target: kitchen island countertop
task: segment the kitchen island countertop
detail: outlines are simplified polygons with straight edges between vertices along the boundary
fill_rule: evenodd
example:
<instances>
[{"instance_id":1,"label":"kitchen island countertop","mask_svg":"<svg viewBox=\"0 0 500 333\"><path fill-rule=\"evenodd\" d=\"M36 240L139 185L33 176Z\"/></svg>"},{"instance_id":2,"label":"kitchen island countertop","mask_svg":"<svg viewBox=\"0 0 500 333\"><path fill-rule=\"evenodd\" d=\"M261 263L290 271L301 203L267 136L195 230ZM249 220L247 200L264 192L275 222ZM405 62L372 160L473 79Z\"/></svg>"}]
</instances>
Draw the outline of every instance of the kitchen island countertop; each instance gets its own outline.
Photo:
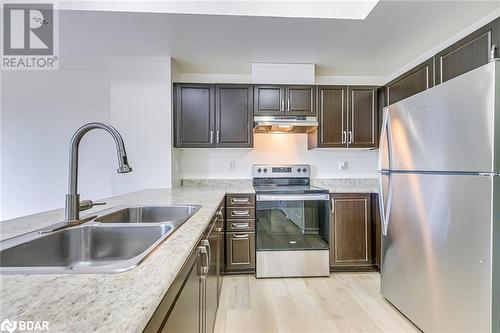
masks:
<instances>
[{"instance_id":1,"label":"kitchen island countertop","mask_svg":"<svg viewBox=\"0 0 500 333\"><path fill-rule=\"evenodd\" d=\"M227 193L254 193L252 186L239 186L237 187L183 187L171 189L158 189L144 190L105 199L106 206L86 211L83 217L102 210L125 205L149 205L194 204L201 205L200 210L187 221L168 238L139 266L127 272L114 274L56 274L34 275L0 275L0 320L48 321L50 332L142 332L165 294L212 218ZM47 212L0 222L0 239L5 239L42 228L63 220L64 213L62 209Z\"/></svg>"}]
</instances>

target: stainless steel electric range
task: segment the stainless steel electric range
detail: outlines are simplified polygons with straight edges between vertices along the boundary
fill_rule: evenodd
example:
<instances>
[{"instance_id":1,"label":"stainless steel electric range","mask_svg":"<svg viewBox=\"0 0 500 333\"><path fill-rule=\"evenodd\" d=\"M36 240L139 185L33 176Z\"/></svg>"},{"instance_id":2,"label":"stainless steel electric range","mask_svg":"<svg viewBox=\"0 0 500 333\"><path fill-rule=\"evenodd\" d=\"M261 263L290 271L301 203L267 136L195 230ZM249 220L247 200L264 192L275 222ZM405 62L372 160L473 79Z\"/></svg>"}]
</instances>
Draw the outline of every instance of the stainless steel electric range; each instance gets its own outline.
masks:
<instances>
[{"instance_id":1,"label":"stainless steel electric range","mask_svg":"<svg viewBox=\"0 0 500 333\"><path fill-rule=\"evenodd\" d=\"M253 165L253 183L256 193L256 274L257 278L272 277L288 277L329 276L329 227L330 205L328 190L323 189L310 185L310 165Z\"/></svg>"}]
</instances>

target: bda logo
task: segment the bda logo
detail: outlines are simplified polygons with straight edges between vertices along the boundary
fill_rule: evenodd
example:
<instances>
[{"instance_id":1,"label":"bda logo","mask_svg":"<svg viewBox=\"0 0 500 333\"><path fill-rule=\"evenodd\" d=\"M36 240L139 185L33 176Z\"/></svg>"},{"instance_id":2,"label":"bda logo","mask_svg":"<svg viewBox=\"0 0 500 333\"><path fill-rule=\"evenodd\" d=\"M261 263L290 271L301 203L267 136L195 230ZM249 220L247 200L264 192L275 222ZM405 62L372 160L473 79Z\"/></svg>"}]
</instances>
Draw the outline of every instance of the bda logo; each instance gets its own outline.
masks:
<instances>
[{"instance_id":1,"label":"bda logo","mask_svg":"<svg viewBox=\"0 0 500 333\"><path fill-rule=\"evenodd\" d=\"M10 333L12 333L16 330L17 326L17 322L13 321L8 320L10 319L5 319L0 325L0 331L6 331Z\"/></svg>"}]
</instances>

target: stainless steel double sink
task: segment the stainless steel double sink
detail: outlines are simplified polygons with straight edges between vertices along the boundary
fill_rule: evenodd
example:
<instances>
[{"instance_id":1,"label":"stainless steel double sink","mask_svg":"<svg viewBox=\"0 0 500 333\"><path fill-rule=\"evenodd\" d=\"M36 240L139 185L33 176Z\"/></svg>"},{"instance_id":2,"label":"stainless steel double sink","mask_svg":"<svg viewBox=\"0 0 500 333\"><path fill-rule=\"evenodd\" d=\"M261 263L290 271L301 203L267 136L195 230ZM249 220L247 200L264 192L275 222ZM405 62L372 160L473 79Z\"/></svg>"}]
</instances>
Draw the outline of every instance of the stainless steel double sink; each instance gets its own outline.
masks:
<instances>
[{"instance_id":1,"label":"stainless steel double sink","mask_svg":"<svg viewBox=\"0 0 500 333\"><path fill-rule=\"evenodd\" d=\"M0 273L7 274L86 273L114 273L126 271L136 267L159 245L181 225L197 212L200 206L192 205L177 206L137 206L116 208L103 211L94 220L81 225L43 234L37 231L26 234L0 242Z\"/></svg>"}]
</instances>

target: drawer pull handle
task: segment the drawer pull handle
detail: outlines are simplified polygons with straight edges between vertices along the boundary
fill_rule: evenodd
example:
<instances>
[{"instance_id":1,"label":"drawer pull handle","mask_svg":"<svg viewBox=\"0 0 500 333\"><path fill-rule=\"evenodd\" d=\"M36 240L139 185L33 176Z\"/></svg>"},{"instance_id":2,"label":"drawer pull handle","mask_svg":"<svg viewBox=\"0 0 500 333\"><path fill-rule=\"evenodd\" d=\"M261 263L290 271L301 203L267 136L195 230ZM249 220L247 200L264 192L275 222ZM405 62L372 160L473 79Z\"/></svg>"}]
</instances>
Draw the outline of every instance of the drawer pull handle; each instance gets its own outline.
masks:
<instances>
[{"instance_id":1,"label":"drawer pull handle","mask_svg":"<svg viewBox=\"0 0 500 333\"><path fill-rule=\"evenodd\" d=\"M238 216L249 215L250 211L249 210L239 211L234 210L233 212L232 210L232 215L234 216Z\"/></svg>"},{"instance_id":2,"label":"drawer pull handle","mask_svg":"<svg viewBox=\"0 0 500 333\"><path fill-rule=\"evenodd\" d=\"M248 234L244 234L240 235L239 234L235 234L234 233L233 238L243 239L244 238L248 238Z\"/></svg>"},{"instance_id":3,"label":"drawer pull handle","mask_svg":"<svg viewBox=\"0 0 500 333\"><path fill-rule=\"evenodd\" d=\"M247 228L249 227L249 223L232 223L232 227L235 228L239 228L244 229L242 228Z\"/></svg>"},{"instance_id":4,"label":"drawer pull handle","mask_svg":"<svg viewBox=\"0 0 500 333\"><path fill-rule=\"evenodd\" d=\"M249 202L249 198L231 198L231 202L234 203L247 203Z\"/></svg>"}]
</instances>

